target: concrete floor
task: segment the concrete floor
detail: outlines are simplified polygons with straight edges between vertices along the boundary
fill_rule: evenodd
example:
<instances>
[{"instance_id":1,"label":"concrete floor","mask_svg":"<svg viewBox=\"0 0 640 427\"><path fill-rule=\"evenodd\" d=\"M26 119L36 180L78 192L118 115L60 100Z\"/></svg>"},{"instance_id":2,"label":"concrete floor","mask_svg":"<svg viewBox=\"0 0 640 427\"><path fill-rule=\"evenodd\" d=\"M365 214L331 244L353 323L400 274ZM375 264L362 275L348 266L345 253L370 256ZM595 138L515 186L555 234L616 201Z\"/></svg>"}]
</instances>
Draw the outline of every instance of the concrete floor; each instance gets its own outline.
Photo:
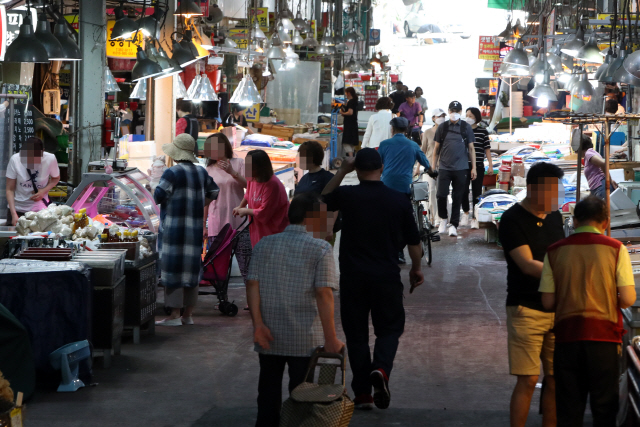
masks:
<instances>
[{"instance_id":1,"label":"concrete floor","mask_svg":"<svg viewBox=\"0 0 640 427\"><path fill-rule=\"evenodd\" d=\"M514 381L508 374L504 301L506 294L506 267L501 250L496 245L484 243L482 230L462 230L459 239L445 237L434 245L433 267L423 266L427 282L404 300L407 313L406 329L401 341L391 382L392 400L390 409L355 413L351 426L508 426L508 404ZM25 424L31 427L130 426L192 427L217 426L251 426L255 423L258 368L257 354L253 352L252 331L249 313L241 310L236 318L224 317L214 310L214 296L204 296L195 313L195 326L156 329L156 336L143 336L140 345L133 345L130 338L125 339L120 356L115 357L111 370L102 369L98 358L94 371L94 385L70 394L40 392L28 405ZM241 308L245 305L244 287L233 283L229 294ZM537 412L539 394L537 390L527 426L541 426L541 419ZM408 266L403 268L403 280L408 283Z\"/></svg>"}]
</instances>

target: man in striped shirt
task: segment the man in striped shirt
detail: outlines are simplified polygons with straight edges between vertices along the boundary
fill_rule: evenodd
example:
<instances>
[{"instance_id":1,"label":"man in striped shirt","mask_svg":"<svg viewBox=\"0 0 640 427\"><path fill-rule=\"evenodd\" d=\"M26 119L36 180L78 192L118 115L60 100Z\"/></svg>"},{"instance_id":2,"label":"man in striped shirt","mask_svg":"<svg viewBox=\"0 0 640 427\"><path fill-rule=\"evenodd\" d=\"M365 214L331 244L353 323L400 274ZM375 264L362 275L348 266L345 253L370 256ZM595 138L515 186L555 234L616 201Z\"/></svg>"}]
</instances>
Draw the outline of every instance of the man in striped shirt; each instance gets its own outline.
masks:
<instances>
[{"instance_id":1,"label":"man in striped shirt","mask_svg":"<svg viewBox=\"0 0 640 427\"><path fill-rule=\"evenodd\" d=\"M609 217L608 210L604 201L594 196L590 196L576 205L574 215L575 234L550 246L544 260L540 289L543 306L548 310L555 310L555 338L554 371L556 383L557 426L582 426L588 394L590 402L594 426L616 426L616 417L618 410L618 387L619 364L623 331L621 309L631 306L636 300L635 284L629 255L625 246L621 242L601 234L608 227Z\"/></svg>"}]
</instances>

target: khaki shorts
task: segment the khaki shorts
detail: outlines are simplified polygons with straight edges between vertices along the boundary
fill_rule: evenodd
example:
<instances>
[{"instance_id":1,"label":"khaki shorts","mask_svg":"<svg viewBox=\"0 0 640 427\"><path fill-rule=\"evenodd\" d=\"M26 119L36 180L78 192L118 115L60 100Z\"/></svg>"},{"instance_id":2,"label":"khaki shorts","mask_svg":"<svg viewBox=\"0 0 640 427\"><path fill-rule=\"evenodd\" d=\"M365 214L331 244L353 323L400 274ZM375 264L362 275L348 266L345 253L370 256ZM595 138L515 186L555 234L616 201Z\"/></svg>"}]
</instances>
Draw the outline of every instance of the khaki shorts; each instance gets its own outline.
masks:
<instances>
[{"instance_id":1,"label":"khaki shorts","mask_svg":"<svg viewBox=\"0 0 640 427\"><path fill-rule=\"evenodd\" d=\"M521 306L506 306L507 316L508 346L510 374L514 375L539 376L541 361L544 375L553 375L553 357L555 341L555 337L551 330L554 325L554 313L547 313Z\"/></svg>"}]
</instances>

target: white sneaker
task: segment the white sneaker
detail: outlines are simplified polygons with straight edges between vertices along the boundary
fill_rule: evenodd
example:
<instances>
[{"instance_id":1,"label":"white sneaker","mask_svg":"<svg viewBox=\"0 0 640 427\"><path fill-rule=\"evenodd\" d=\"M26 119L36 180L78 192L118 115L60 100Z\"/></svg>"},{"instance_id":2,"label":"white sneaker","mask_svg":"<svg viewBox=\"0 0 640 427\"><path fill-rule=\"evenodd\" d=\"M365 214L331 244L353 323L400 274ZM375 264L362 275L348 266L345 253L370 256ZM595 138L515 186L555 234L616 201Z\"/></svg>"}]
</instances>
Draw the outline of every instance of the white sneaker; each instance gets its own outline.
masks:
<instances>
[{"instance_id":1,"label":"white sneaker","mask_svg":"<svg viewBox=\"0 0 640 427\"><path fill-rule=\"evenodd\" d=\"M460 223L459 221L459 226L464 227L469 225L469 214L467 213L463 213L461 216Z\"/></svg>"},{"instance_id":2,"label":"white sneaker","mask_svg":"<svg viewBox=\"0 0 640 427\"><path fill-rule=\"evenodd\" d=\"M189 317L181 317L182 324L185 325L194 325L193 319L190 315Z\"/></svg>"},{"instance_id":3,"label":"white sneaker","mask_svg":"<svg viewBox=\"0 0 640 427\"><path fill-rule=\"evenodd\" d=\"M447 220L445 219L441 219L438 231L440 234L444 234L446 232L447 228Z\"/></svg>"},{"instance_id":4,"label":"white sneaker","mask_svg":"<svg viewBox=\"0 0 640 427\"><path fill-rule=\"evenodd\" d=\"M165 319L155 322L156 326L182 326L183 324L181 318L169 319L171 318L165 318Z\"/></svg>"},{"instance_id":5,"label":"white sneaker","mask_svg":"<svg viewBox=\"0 0 640 427\"><path fill-rule=\"evenodd\" d=\"M455 226L454 225L450 225L449 228L449 236L456 237L457 235L457 230Z\"/></svg>"},{"instance_id":6,"label":"white sneaker","mask_svg":"<svg viewBox=\"0 0 640 427\"><path fill-rule=\"evenodd\" d=\"M478 220L474 218L471 222L471 229L479 229L479 224Z\"/></svg>"}]
</instances>

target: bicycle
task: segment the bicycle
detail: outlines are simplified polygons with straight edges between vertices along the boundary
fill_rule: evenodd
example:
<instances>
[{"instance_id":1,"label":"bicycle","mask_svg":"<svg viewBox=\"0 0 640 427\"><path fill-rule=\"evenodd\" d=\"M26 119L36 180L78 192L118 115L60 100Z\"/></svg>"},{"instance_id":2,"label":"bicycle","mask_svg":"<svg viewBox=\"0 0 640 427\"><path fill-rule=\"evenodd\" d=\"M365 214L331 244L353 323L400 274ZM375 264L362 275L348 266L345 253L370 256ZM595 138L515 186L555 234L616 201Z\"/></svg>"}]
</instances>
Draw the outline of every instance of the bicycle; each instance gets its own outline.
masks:
<instances>
[{"instance_id":1,"label":"bicycle","mask_svg":"<svg viewBox=\"0 0 640 427\"><path fill-rule=\"evenodd\" d=\"M435 242L440 241L440 236L438 232L430 222L428 213L424 204L429 202L429 184L425 181L421 181L424 171L411 183L411 202L413 206L414 214L414 218L418 227L423 254L426 258L429 267L432 262L432 251L431 242Z\"/></svg>"}]
</instances>

